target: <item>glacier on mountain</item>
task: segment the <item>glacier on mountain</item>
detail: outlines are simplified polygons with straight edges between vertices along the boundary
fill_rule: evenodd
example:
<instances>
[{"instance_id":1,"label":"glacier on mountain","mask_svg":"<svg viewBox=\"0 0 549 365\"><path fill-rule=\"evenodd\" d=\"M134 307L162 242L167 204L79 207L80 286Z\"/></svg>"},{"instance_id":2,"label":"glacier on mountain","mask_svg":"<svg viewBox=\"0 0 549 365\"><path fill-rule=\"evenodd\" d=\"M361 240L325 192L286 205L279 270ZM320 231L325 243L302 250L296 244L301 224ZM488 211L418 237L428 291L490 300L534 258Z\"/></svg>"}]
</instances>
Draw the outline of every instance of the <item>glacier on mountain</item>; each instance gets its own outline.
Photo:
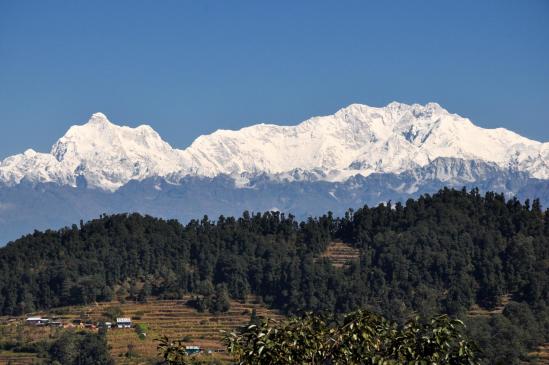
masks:
<instances>
[{"instance_id":1,"label":"glacier on mountain","mask_svg":"<svg viewBox=\"0 0 549 365\"><path fill-rule=\"evenodd\" d=\"M0 244L36 229L58 228L105 213L135 212L185 221L203 216L238 216L245 210L258 212L275 209L292 214L301 220L330 211L339 216L348 209L390 201L399 202L444 188L478 188L480 192L493 191L521 199L538 198L543 206L549 206L549 144L530 140L505 129L485 129L474 125L470 120L450 113L435 103L407 105L395 102L380 108L353 104L329 116L315 117L294 126L258 124L237 131L221 130L198 138L186 149L171 148L149 125L132 128L113 124L101 113L94 114L86 124L73 126L52 147L50 153L40 153L31 149L0 161Z\"/></svg>"},{"instance_id":2,"label":"glacier on mountain","mask_svg":"<svg viewBox=\"0 0 549 365\"><path fill-rule=\"evenodd\" d=\"M180 183L186 176L211 177L223 175L231 176L238 188L248 187L254 176L265 175L276 181L319 181L342 182L356 175L366 177L372 174L397 174L432 165L434 161L449 163L456 160L485 162L490 166L526 173L530 178L549 179L549 144L534 141L502 128L487 129L476 126L470 120L449 112L435 103L409 105L395 102L383 107L353 104L338 111L333 115L311 118L295 126L281 126L270 124L259 124L237 130L219 130L209 135L200 136L185 150L173 148L149 126L144 125L134 128L112 124L103 113L95 113L86 124L73 126L53 146L50 153L39 153L32 150L4 159L0 164L0 183L11 187L23 181L33 183L51 183L76 187L81 179L85 179L87 187L113 192L130 182L160 177L174 184ZM452 166L437 166L437 178L450 179L471 175L471 179L479 179L464 167L457 172ZM447 171L448 177L441 176L441 171Z\"/></svg>"}]
</instances>

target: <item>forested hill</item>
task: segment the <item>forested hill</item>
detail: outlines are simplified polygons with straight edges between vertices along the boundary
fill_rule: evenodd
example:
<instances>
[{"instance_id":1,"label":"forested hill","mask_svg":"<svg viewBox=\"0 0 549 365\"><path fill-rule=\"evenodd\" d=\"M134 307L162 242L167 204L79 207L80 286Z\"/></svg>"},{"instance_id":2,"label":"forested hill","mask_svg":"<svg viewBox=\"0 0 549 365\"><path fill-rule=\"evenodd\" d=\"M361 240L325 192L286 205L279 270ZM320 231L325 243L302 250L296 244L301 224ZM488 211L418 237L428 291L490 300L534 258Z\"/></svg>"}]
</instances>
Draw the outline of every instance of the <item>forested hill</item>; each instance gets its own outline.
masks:
<instances>
[{"instance_id":1,"label":"forested hill","mask_svg":"<svg viewBox=\"0 0 549 365\"><path fill-rule=\"evenodd\" d=\"M502 195L444 189L437 193L401 204L366 207L336 219L331 214L301 222L277 212L258 214L244 213L242 217L194 220L184 226L174 220L167 221L137 214L105 216L87 223L56 231L36 232L0 248L0 313L18 314L36 309L106 300L119 296L138 298L149 295L171 298L190 292L206 297L222 286L235 298L243 298L250 293L260 295L265 303L289 313L306 310L342 312L365 306L398 320L417 313L427 315L440 312L461 316L475 303L487 308L496 306L503 294L511 294L515 316L504 317L510 322L473 324L479 338L489 338L487 332L514 325L514 331L523 330L537 337L524 343L525 348L543 340L549 329L549 212L542 212L538 201L522 203L514 199L506 201ZM320 255L334 240L346 242L359 250L361 259L337 269Z\"/></svg>"}]
</instances>

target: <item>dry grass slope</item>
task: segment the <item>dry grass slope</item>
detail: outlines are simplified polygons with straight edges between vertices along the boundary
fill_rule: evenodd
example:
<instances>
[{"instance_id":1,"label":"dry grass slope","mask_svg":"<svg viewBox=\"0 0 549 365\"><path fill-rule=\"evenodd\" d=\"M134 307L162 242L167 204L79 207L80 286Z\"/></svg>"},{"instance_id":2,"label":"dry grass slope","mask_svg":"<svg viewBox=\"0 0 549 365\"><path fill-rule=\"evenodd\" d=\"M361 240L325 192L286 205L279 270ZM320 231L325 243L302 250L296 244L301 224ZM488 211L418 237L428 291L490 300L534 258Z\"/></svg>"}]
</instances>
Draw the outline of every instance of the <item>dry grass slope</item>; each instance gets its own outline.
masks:
<instances>
[{"instance_id":1,"label":"dry grass slope","mask_svg":"<svg viewBox=\"0 0 549 365\"><path fill-rule=\"evenodd\" d=\"M149 329L145 339L140 339L134 328L130 329L112 329L108 331L107 339L113 356L117 364L149 364L158 359L156 349L158 337L165 335L173 339L186 339L187 345L195 345L215 351L210 355L201 355L210 358L217 358L223 362L230 362L229 357L222 342L222 335L221 330L230 331L248 323L253 309L256 310L257 315L277 319L283 318L277 312L268 309L254 297L249 297L245 303L231 300L231 307L228 312L215 315L208 313L200 313L185 304L190 296L179 300L166 300L150 299L145 303L130 302L122 303L117 302L99 303L93 305L58 308L51 312L57 313L56 317L65 322L78 318L88 319L95 322L104 319L104 313L107 308L115 306L121 308L125 316L132 317L133 324L145 324ZM50 337L55 329L25 326L20 323L25 319L21 316L18 320L19 326L14 323L7 328L4 338L15 338L18 326L24 329L26 338L30 341ZM33 364L39 360L32 354L16 354L5 352L0 352L0 365L6 364L11 360L13 364ZM53 313L40 312L35 314L52 317ZM130 349L133 357L126 356Z\"/></svg>"},{"instance_id":2,"label":"dry grass slope","mask_svg":"<svg viewBox=\"0 0 549 365\"><path fill-rule=\"evenodd\" d=\"M488 317L496 315L501 315L506 305L510 302L511 298L511 294L505 294L500 299L500 304L491 310L483 309L477 305L473 305L469 311L468 316L473 318L478 317ZM536 351L529 353L530 357L536 361L535 364L542 365L549 365L549 343L545 343L547 344L540 345Z\"/></svg>"},{"instance_id":3,"label":"dry grass slope","mask_svg":"<svg viewBox=\"0 0 549 365\"><path fill-rule=\"evenodd\" d=\"M533 352L529 354L532 358L535 358L537 362L535 362L535 364L540 365L549 365L549 343L545 343L545 344L539 346L537 350L538 351Z\"/></svg>"},{"instance_id":4,"label":"dry grass slope","mask_svg":"<svg viewBox=\"0 0 549 365\"><path fill-rule=\"evenodd\" d=\"M9 364L18 365L28 365L41 364L40 360L33 354L17 353L7 352L8 351L0 353L0 365L5 365Z\"/></svg>"},{"instance_id":5,"label":"dry grass slope","mask_svg":"<svg viewBox=\"0 0 549 365\"><path fill-rule=\"evenodd\" d=\"M322 253L321 258L327 258L331 262L334 267L339 268L343 268L349 264L349 262L358 260L360 256L360 252L358 249L354 248L348 244L338 241L334 241L328 245L327 249Z\"/></svg>"},{"instance_id":6,"label":"dry grass slope","mask_svg":"<svg viewBox=\"0 0 549 365\"><path fill-rule=\"evenodd\" d=\"M26 326L22 323L24 320L23 316L16 321L8 321L8 317L0 317L0 342L17 339L19 342L28 343L47 338L54 337L57 329L48 327L34 327ZM0 350L0 365L13 364L19 364L23 365L34 364L41 364L43 363L42 359L39 359L35 353L21 353L9 351L4 351Z\"/></svg>"},{"instance_id":7,"label":"dry grass slope","mask_svg":"<svg viewBox=\"0 0 549 365\"><path fill-rule=\"evenodd\" d=\"M496 315L502 313L505 307L511 299L511 294L506 294L501 297L499 301L500 303L493 309L489 310L482 308L476 304L472 306L468 313L468 317L486 317Z\"/></svg>"},{"instance_id":8,"label":"dry grass slope","mask_svg":"<svg viewBox=\"0 0 549 365\"><path fill-rule=\"evenodd\" d=\"M128 345L132 346L134 351L140 356L151 358L156 356L156 338L164 335L174 339L182 339L186 338L189 345L196 345L206 349L217 350L224 350L221 330L229 331L248 323L252 311L255 307L258 316L265 316L277 318L282 317L277 313L267 309L252 298L245 303L232 301L230 311L217 315L213 315L209 313L200 313L185 304L190 297L179 300L150 300L146 303L132 303L118 304L126 316L134 317L134 324L143 323L149 327L149 332L145 340L140 340L134 330L110 330L108 336L108 342L112 347L112 355L118 359L117 363L135 363L131 361L120 361L122 356L128 352ZM108 306L114 305L103 303L91 308L90 316L95 317L100 316ZM228 356L220 355L223 359Z\"/></svg>"}]
</instances>

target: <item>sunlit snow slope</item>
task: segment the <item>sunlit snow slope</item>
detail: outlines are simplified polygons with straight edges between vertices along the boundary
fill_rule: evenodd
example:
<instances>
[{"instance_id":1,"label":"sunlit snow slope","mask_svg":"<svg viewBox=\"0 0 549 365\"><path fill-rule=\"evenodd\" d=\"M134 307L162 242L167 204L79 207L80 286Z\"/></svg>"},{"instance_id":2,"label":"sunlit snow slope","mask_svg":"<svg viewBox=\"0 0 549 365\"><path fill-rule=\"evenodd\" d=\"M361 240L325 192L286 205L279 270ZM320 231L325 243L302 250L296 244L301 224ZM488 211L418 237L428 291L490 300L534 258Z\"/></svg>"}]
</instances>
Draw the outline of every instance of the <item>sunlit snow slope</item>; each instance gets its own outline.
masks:
<instances>
[{"instance_id":1,"label":"sunlit snow slope","mask_svg":"<svg viewBox=\"0 0 549 365\"><path fill-rule=\"evenodd\" d=\"M185 150L174 149L149 126L133 128L113 124L101 113L95 113L86 124L72 127L52 148L50 153L38 153L32 150L7 158L0 163L0 182L10 187L24 181L35 183L53 182L62 185L76 186L80 177L84 179L89 187L113 192L133 180L160 177L176 183L186 176L199 176L214 177L222 174L240 178L264 173L275 178L304 179L312 177L316 180L343 181L354 175L368 176L373 173L399 173L427 166L439 157L488 162L502 168L526 173L532 178L549 179L549 144L530 140L503 128L485 129L474 125L470 120L450 113L435 103L408 105L394 102L382 108L354 104L340 110L333 115L312 118L294 126L280 126L269 124L259 124L236 131L220 130L208 135L199 137Z\"/></svg>"}]
</instances>

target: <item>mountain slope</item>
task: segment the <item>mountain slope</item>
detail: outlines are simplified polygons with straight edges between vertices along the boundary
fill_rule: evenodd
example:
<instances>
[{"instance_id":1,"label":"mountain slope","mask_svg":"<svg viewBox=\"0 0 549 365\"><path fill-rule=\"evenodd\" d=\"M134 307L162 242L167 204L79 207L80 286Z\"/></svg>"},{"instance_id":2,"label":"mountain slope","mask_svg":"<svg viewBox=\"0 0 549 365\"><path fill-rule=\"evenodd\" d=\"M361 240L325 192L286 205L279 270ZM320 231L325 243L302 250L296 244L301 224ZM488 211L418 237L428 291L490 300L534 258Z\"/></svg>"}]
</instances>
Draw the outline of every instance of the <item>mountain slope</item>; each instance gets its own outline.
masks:
<instances>
[{"instance_id":1,"label":"mountain slope","mask_svg":"<svg viewBox=\"0 0 549 365\"><path fill-rule=\"evenodd\" d=\"M331 116L312 118L296 126L285 127L261 124L235 131L218 131L208 136L200 137L182 153L192 164L192 171L201 175L214 176L221 173L234 174L261 172L280 173L296 169L311 171L319 170L324 173L325 179L341 181L356 174L366 176L372 173L397 173L420 166L425 166L438 157L450 157L468 160L472 159L493 162L504 169L509 167L528 172L535 178L549 178L549 145L527 139L505 129L485 129L475 126L469 120L448 112L437 104L431 103L424 106L392 103L382 109L356 104L342 109Z\"/></svg>"},{"instance_id":2,"label":"mountain slope","mask_svg":"<svg viewBox=\"0 0 549 365\"><path fill-rule=\"evenodd\" d=\"M342 182L296 179L286 176L257 175L248 179L245 188L238 187L230 176L222 175L213 178L187 175L175 184L159 177L149 178L141 181L133 180L114 192L51 183L33 184L26 182L10 187L0 187L0 245L36 229L42 230L61 227L98 217L101 213L136 212L167 218L175 218L185 222L206 215L216 219L219 215L240 215L244 210L257 211L277 210L290 213L301 219L331 211L337 216L342 216L348 208L356 209L366 204L373 206L386 201L405 201L423 194L437 192L441 187L470 188L478 187L482 192L489 191L503 192L507 197L516 196L522 199L540 198L543 206L549 206L549 181L529 178L526 173L500 169L492 164L460 160L436 159L432 164L398 174L375 173L366 177L356 176ZM461 173L461 178L452 176Z\"/></svg>"},{"instance_id":3,"label":"mountain slope","mask_svg":"<svg viewBox=\"0 0 549 365\"><path fill-rule=\"evenodd\" d=\"M72 127L53 146L50 153L39 153L29 150L23 154L10 157L0 163L0 180L7 185L15 185L24 180L36 183L53 182L62 185L76 186L78 177L84 177L88 186L105 190L114 191L131 180L140 180L155 176L164 176L179 169L183 162L179 151L173 149L149 126L142 126L135 128L114 125L101 113L95 113L85 125Z\"/></svg>"},{"instance_id":4,"label":"mountain slope","mask_svg":"<svg viewBox=\"0 0 549 365\"><path fill-rule=\"evenodd\" d=\"M544 206L549 206L549 144L533 141L503 129L483 129L433 103L424 106L392 103L382 109L354 104L330 116L312 118L296 126L256 125L236 131L221 131L197 138L185 151L172 148L149 125L133 128L114 125L101 113L94 114L87 124L72 127L52 148L50 153L39 153L32 150L7 158L0 163L0 244L36 229L56 228L93 218L103 213L138 212L166 218L176 218L184 221L202 216L239 215L245 210L255 211L278 210L291 213L301 219L330 210L339 216L348 209L390 201L401 201L438 191L441 187L470 188L504 193L508 197L539 198Z\"/></svg>"},{"instance_id":5,"label":"mountain slope","mask_svg":"<svg viewBox=\"0 0 549 365\"><path fill-rule=\"evenodd\" d=\"M524 204L490 192L483 197L479 192L444 189L438 193L399 205L364 207L339 220L328 214L300 222L289 216L276 213L244 214L239 217L225 217L217 220L199 219L185 224L132 214L109 215L71 228L28 235L0 249L0 314L13 316L38 309L110 301L115 294L119 300L143 298L147 293L166 298L179 298L183 295L204 295L207 300L194 302L205 310L217 301L209 296L218 292L228 292L233 298L244 299L247 294L257 295L268 305L289 313L308 311L334 313L360 308L368 308L391 318L403 320L418 315L425 317L443 313L463 317L473 304L489 309L497 307L503 295L513 300L497 318L475 318L470 322L488 363L519 363L510 360L547 339L548 316L546 304L549 300L549 214L542 212L538 204ZM333 242L345 242L360 253L360 258L339 269L322 257ZM356 177L350 180L375 178L375 174L368 177ZM189 185L169 185L176 189ZM302 181L291 184L309 186Z\"/></svg>"},{"instance_id":6,"label":"mountain slope","mask_svg":"<svg viewBox=\"0 0 549 365\"><path fill-rule=\"evenodd\" d=\"M283 126L260 124L234 131L220 130L206 136L200 136L185 150L174 149L149 126L131 128L114 125L101 113L95 113L85 125L72 127L52 148L49 154L28 151L23 154L10 157L0 163L0 182L12 186L24 180L36 183L52 182L62 185L77 186L79 177L83 177L89 187L110 191L115 191L131 180L141 180L152 177L163 177L174 182L188 175L213 177L223 174L238 177L259 174L293 174L301 170L300 178L314 177L321 180L342 181L359 174L365 176L375 173L397 173L426 166L438 158L455 158L465 160L476 160L492 163L501 168L527 172L532 178L549 179L549 144L530 140L504 129L483 129L433 103L425 105L392 103L382 108L353 104L329 116L312 118L296 126Z\"/></svg>"}]
</instances>

